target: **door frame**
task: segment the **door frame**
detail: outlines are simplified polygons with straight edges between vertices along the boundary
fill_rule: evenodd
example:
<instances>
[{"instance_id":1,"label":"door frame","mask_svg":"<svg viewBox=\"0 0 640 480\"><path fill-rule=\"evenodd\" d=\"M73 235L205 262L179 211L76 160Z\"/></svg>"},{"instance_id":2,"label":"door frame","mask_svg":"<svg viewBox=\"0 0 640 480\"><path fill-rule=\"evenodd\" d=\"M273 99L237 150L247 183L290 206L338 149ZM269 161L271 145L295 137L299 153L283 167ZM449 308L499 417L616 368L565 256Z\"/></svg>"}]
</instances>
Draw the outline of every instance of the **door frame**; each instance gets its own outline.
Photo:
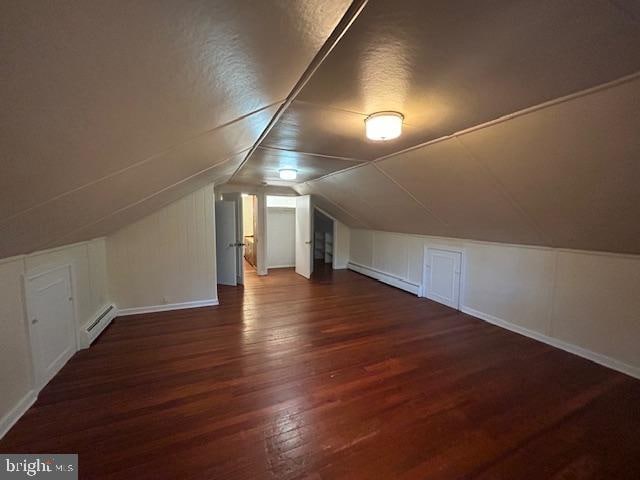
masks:
<instances>
[{"instance_id":1,"label":"door frame","mask_svg":"<svg viewBox=\"0 0 640 480\"><path fill-rule=\"evenodd\" d=\"M238 286L238 253L239 249L238 245L237 232L238 219L237 218L237 202L232 199L230 200L224 198L219 200L217 198L214 202L215 218L215 243L216 281L217 285ZM223 249L233 248L233 260L232 264L234 272L231 280L227 280L231 283L225 283L221 281L221 272L227 269L221 269L221 259L227 256L223 257ZM233 214L234 222L233 231L230 232L225 229L221 228L220 217L228 207L232 207L228 210ZM223 241L224 236L232 232L232 241Z\"/></svg>"},{"instance_id":2,"label":"door frame","mask_svg":"<svg viewBox=\"0 0 640 480\"><path fill-rule=\"evenodd\" d=\"M58 270L66 270L68 275L70 292L72 305L72 316L71 320L72 324L74 354L78 352L80 343L79 334L79 330L77 326L76 295L76 291L74 281L74 270L72 264L64 264L30 275L23 275L26 320L27 324L27 331L29 338L29 347L31 355L31 368L33 383L33 387L36 392L40 391L45 385L43 373L40 369L40 358L34 343L36 334L32 323L35 313L31 295L30 282L42 276L49 274Z\"/></svg>"},{"instance_id":3,"label":"door frame","mask_svg":"<svg viewBox=\"0 0 640 480\"><path fill-rule=\"evenodd\" d=\"M335 253L336 249L337 231L337 224L338 220L333 216L328 213L320 207L313 205L314 212L316 210L332 220L333 249L332 264L332 269L336 269L336 257ZM312 232L315 236L315 224Z\"/></svg>"},{"instance_id":4,"label":"door frame","mask_svg":"<svg viewBox=\"0 0 640 480\"><path fill-rule=\"evenodd\" d=\"M458 310L462 310L464 306L463 301L465 297L466 271L466 249L462 246L458 246L438 244L425 244L423 251L422 279L418 294L419 297L427 298L428 273L430 272L429 255L429 250L441 250L461 254L459 285L459 293Z\"/></svg>"}]
</instances>

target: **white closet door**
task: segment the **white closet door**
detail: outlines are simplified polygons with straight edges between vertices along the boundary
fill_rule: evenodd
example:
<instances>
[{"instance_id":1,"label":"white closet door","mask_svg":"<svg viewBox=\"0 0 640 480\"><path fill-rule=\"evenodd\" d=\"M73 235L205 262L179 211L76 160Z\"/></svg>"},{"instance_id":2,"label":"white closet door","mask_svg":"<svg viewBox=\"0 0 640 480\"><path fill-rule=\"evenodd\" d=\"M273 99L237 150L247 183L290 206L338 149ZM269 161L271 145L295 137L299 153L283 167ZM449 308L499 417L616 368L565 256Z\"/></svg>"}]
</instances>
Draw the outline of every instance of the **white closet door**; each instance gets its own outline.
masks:
<instances>
[{"instance_id":1,"label":"white closet door","mask_svg":"<svg viewBox=\"0 0 640 480\"><path fill-rule=\"evenodd\" d=\"M429 267L426 280L426 297L438 302L457 309L459 308L460 283L461 267L461 253L450 251L429 248L428 251Z\"/></svg>"},{"instance_id":2,"label":"white closet door","mask_svg":"<svg viewBox=\"0 0 640 480\"><path fill-rule=\"evenodd\" d=\"M41 388L52 379L73 355L76 350L76 344L74 326L74 314L70 271L69 267L65 266L45 273L30 277L26 280L26 288L31 340L37 388Z\"/></svg>"},{"instance_id":3,"label":"white closet door","mask_svg":"<svg viewBox=\"0 0 640 480\"><path fill-rule=\"evenodd\" d=\"M237 261L236 257L239 248L236 236L236 204L232 201L215 201L216 254L217 283L225 285L237 286Z\"/></svg>"}]
</instances>

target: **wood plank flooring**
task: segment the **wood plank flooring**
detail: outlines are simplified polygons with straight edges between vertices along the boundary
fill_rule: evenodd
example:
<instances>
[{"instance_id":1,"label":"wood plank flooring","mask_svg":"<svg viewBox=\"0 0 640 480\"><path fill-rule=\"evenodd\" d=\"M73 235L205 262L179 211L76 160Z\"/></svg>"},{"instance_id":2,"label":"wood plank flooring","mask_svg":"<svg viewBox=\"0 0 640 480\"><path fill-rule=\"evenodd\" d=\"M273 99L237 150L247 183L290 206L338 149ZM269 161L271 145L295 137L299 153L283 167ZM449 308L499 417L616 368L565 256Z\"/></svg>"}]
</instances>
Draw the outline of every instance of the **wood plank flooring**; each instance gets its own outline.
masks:
<instances>
[{"instance_id":1,"label":"wood plank flooring","mask_svg":"<svg viewBox=\"0 0 640 480\"><path fill-rule=\"evenodd\" d=\"M1 452L80 453L80 478L121 479L551 479L640 479L640 381L429 301L412 296L350 271L326 271L309 282L286 268L260 278L248 271L246 288L220 288L221 306L116 319L91 349L79 352L44 390L38 401L0 443Z\"/></svg>"}]
</instances>

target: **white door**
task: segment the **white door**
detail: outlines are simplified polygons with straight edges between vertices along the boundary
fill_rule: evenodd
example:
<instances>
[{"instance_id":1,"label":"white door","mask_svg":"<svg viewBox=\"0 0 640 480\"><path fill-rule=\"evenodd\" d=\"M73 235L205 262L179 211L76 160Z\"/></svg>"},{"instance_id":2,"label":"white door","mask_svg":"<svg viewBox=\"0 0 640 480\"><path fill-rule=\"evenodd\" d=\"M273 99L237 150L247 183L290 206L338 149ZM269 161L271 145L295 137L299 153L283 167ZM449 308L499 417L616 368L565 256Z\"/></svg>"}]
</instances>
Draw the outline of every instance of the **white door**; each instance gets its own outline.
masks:
<instances>
[{"instance_id":1,"label":"white door","mask_svg":"<svg viewBox=\"0 0 640 480\"><path fill-rule=\"evenodd\" d=\"M458 309L459 305L461 266L462 254L459 252L428 248L428 266L425 277L426 297L433 300L451 307Z\"/></svg>"},{"instance_id":2,"label":"white door","mask_svg":"<svg viewBox=\"0 0 640 480\"><path fill-rule=\"evenodd\" d=\"M237 264L236 253L239 248L236 239L236 203L233 201L215 201L215 207L216 251L217 273L217 284L237 286Z\"/></svg>"},{"instance_id":3,"label":"white door","mask_svg":"<svg viewBox=\"0 0 640 480\"><path fill-rule=\"evenodd\" d=\"M232 193L227 193L223 194L223 201L231 201L235 203L236 211L236 233L235 244L236 242L238 247L236 250L236 266L237 284L243 284L244 282L243 278L244 272L243 246L244 242L243 227L243 213L242 194L237 192Z\"/></svg>"},{"instance_id":4,"label":"white door","mask_svg":"<svg viewBox=\"0 0 640 480\"><path fill-rule=\"evenodd\" d=\"M309 195L305 195L296 197L296 210L295 233L295 272L307 278L310 278L311 272L311 249L312 245L311 236L311 203Z\"/></svg>"},{"instance_id":5,"label":"white door","mask_svg":"<svg viewBox=\"0 0 640 480\"><path fill-rule=\"evenodd\" d=\"M29 326L35 374L36 388L39 389L46 385L74 354L76 350L76 342L74 326L74 313L71 283L70 267L66 266L27 278L26 283L27 306L29 322Z\"/></svg>"}]
</instances>

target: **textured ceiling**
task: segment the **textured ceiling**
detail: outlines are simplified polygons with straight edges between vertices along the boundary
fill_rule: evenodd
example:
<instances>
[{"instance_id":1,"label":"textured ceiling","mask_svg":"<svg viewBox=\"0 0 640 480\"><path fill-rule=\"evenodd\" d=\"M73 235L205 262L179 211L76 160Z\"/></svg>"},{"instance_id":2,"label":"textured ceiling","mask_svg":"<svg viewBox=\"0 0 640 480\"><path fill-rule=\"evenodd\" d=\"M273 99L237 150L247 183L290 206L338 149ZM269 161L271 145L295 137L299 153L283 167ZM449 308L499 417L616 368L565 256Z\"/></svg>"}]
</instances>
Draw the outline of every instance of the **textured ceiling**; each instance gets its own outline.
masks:
<instances>
[{"instance_id":1,"label":"textured ceiling","mask_svg":"<svg viewBox=\"0 0 640 480\"><path fill-rule=\"evenodd\" d=\"M337 47L322 64L262 142L263 147L364 161L368 161L481 124L529 107L611 81L640 70L640 27L637 16L637 4L632 0L537 0L438 1L408 0L371 0L346 33ZM405 115L404 133L399 139L384 143L368 141L363 134L366 115L382 110L397 110ZM244 168L255 171L259 169L261 158L251 158ZM340 170L328 161L326 169ZM282 164L286 163L286 153L281 153ZM271 168L278 163L272 158Z\"/></svg>"},{"instance_id":2,"label":"textured ceiling","mask_svg":"<svg viewBox=\"0 0 640 480\"><path fill-rule=\"evenodd\" d=\"M344 222L351 226L410 233L421 233L481 240L627 253L640 253L640 86L640 74L602 88L395 155L294 187L300 193L314 195Z\"/></svg>"},{"instance_id":3,"label":"textured ceiling","mask_svg":"<svg viewBox=\"0 0 640 480\"><path fill-rule=\"evenodd\" d=\"M114 2L80 0L63 2L3 2L0 6L0 81L0 152L3 173L0 177L0 258L109 232L198 187L205 181L223 181L232 175L249 148L253 146L340 21L351 2L347 0L269 1L216 0Z\"/></svg>"},{"instance_id":4,"label":"textured ceiling","mask_svg":"<svg viewBox=\"0 0 640 480\"><path fill-rule=\"evenodd\" d=\"M638 3L631 0L578 0L425 2L417 0L372 0L262 142L262 146L279 153L282 159L297 152L364 162L342 171L327 162L332 173L323 175L319 168L315 179L303 178L304 184L293 187L300 193L312 193L323 207L350 225L382 230L514 243L621 252L640 253L640 134L640 93L636 76L640 69L640 20ZM365 140L363 118L379 110L396 110L405 114L405 129L400 139L382 143ZM244 169L259 168L257 159L251 158Z\"/></svg>"},{"instance_id":5,"label":"textured ceiling","mask_svg":"<svg viewBox=\"0 0 640 480\"><path fill-rule=\"evenodd\" d=\"M301 193L313 194L321 208L354 227L508 242L640 253L639 125L640 11L636 0L495 0L479 1L363 0L254 1L218 0L111 2L79 0L64 2L3 2L0 6L0 102L0 258L107 234L208 183L291 186ZM387 143L365 141L363 119L377 110L400 110L407 118L401 138ZM297 167L300 176L296 182L279 181L278 168ZM626 80L583 92L627 76Z\"/></svg>"}]
</instances>

